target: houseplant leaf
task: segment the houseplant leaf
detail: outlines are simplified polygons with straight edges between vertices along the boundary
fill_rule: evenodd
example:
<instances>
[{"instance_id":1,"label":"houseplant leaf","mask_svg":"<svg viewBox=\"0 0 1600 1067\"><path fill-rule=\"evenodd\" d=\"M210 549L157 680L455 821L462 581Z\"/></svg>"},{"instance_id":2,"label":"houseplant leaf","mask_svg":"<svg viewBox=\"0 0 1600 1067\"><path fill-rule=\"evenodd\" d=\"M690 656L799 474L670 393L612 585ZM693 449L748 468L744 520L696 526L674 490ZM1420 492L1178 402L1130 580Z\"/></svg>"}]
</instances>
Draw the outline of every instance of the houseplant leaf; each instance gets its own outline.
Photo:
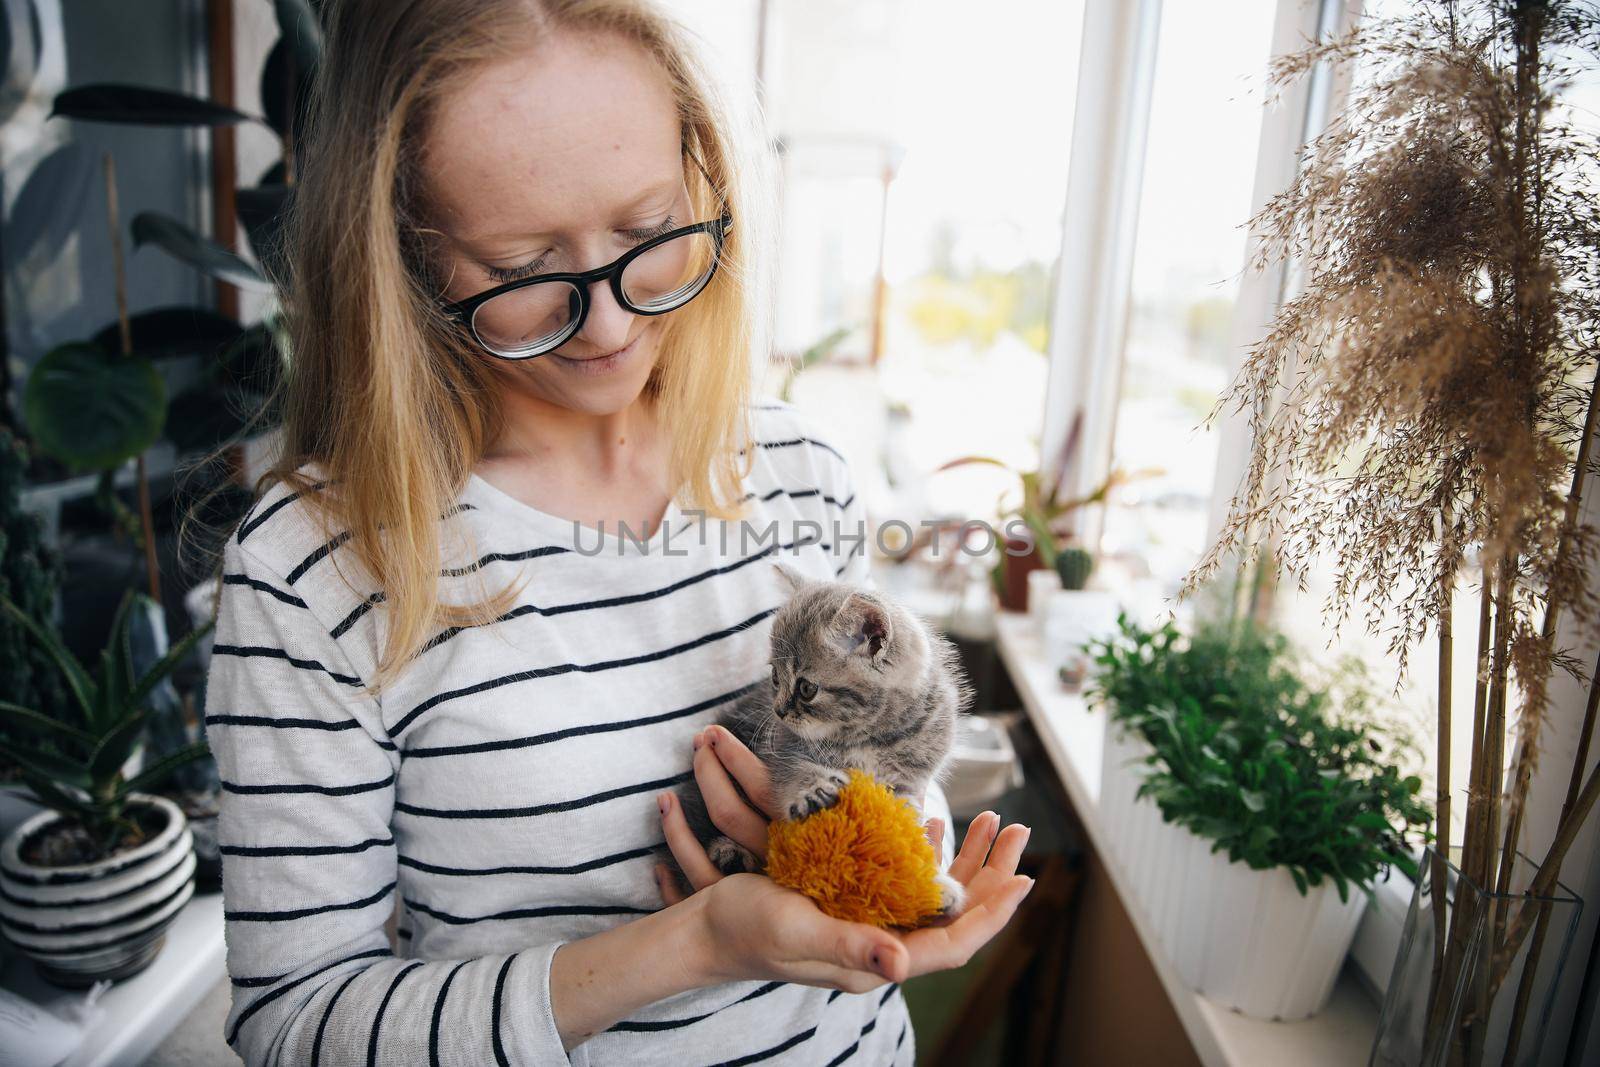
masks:
<instances>
[{"instance_id":1,"label":"houseplant leaf","mask_svg":"<svg viewBox=\"0 0 1600 1067\"><path fill-rule=\"evenodd\" d=\"M298 69L305 72L313 72L320 61L324 43L324 36L319 18L307 0L274 0L275 13L282 38L288 44Z\"/></svg>"},{"instance_id":2,"label":"houseplant leaf","mask_svg":"<svg viewBox=\"0 0 1600 1067\"><path fill-rule=\"evenodd\" d=\"M0 754L24 768L46 777L55 782L73 785L88 790L92 784L85 766L58 754L10 740L0 740Z\"/></svg>"},{"instance_id":3,"label":"houseplant leaf","mask_svg":"<svg viewBox=\"0 0 1600 1067\"><path fill-rule=\"evenodd\" d=\"M39 623L3 594L0 594L0 607L33 636L53 659L62 673L70 691L87 721L91 714L96 687L87 672L56 634Z\"/></svg>"},{"instance_id":4,"label":"houseplant leaf","mask_svg":"<svg viewBox=\"0 0 1600 1067\"><path fill-rule=\"evenodd\" d=\"M47 776L23 767L19 771L19 775L41 803L61 814L69 816L92 817L95 809L92 804L60 787Z\"/></svg>"},{"instance_id":5,"label":"houseplant leaf","mask_svg":"<svg viewBox=\"0 0 1600 1067\"><path fill-rule=\"evenodd\" d=\"M251 264L236 254L197 234L181 222L156 212L142 212L134 218L131 227L136 246L154 244L178 259L213 277L250 291L270 292L272 287Z\"/></svg>"},{"instance_id":6,"label":"houseplant leaf","mask_svg":"<svg viewBox=\"0 0 1600 1067\"><path fill-rule=\"evenodd\" d=\"M116 794L118 800L125 799L129 794L158 785L177 769L209 754L209 746L204 742L196 742L170 754L127 781L120 787Z\"/></svg>"},{"instance_id":7,"label":"houseplant leaf","mask_svg":"<svg viewBox=\"0 0 1600 1067\"><path fill-rule=\"evenodd\" d=\"M100 83L73 88L58 94L53 102L51 117L60 116L79 120L128 124L172 126L225 126L253 120L251 116L231 108L184 94L146 87L111 83Z\"/></svg>"},{"instance_id":8,"label":"houseplant leaf","mask_svg":"<svg viewBox=\"0 0 1600 1067\"><path fill-rule=\"evenodd\" d=\"M82 221L82 210L94 176L93 162L87 150L78 142L66 142L50 153L34 167L18 194L7 219L7 260L16 263L24 261L37 248L49 249L52 257L61 250Z\"/></svg>"},{"instance_id":9,"label":"houseplant leaf","mask_svg":"<svg viewBox=\"0 0 1600 1067\"><path fill-rule=\"evenodd\" d=\"M239 434L248 426L254 425L258 433L272 427L276 420L263 421L256 418L266 405L267 397L229 386L221 386L207 383L188 390L171 400L166 421L166 438L183 451L209 451Z\"/></svg>"},{"instance_id":10,"label":"houseplant leaf","mask_svg":"<svg viewBox=\"0 0 1600 1067\"><path fill-rule=\"evenodd\" d=\"M165 385L151 362L141 358L114 357L94 344L76 343L53 348L37 363L29 377L24 391L24 413L30 430L44 449L76 470L102 470L115 467L147 449L159 436L165 413Z\"/></svg>"},{"instance_id":11,"label":"houseplant leaf","mask_svg":"<svg viewBox=\"0 0 1600 1067\"><path fill-rule=\"evenodd\" d=\"M282 278L285 264L281 239L282 226L292 193L291 187L281 184L237 189L235 195L236 213L248 236L251 247L269 276Z\"/></svg>"},{"instance_id":12,"label":"houseplant leaf","mask_svg":"<svg viewBox=\"0 0 1600 1067\"><path fill-rule=\"evenodd\" d=\"M195 627L172 647L161 659L154 664L136 684L126 700L130 706L143 707L143 703L154 688L164 678L187 656L190 651L216 625L213 617Z\"/></svg>"},{"instance_id":13,"label":"houseplant leaf","mask_svg":"<svg viewBox=\"0 0 1600 1067\"><path fill-rule=\"evenodd\" d=\"M143 736L148 717L146 713L140 712L130 716L104 736L91 754L88 763L89 774L94 781L102 782L114 776L127 761Z\"/></svg>"},{"instance_id":14,"label":"houseplant leaf","mask_svg":"<svg viewBox=\"0 0 1600 1067\"><path fill-rule=\"evenodd\" d=\"M135 353L151 359L196 355L212 356L222 351L244 332L244 327L234 320L205 308L173 306L154 309L133 316L130 321L132 346ZM120 328L115 322L96 333L92 341L107 352L118 353L121 349Z\"/></svg>"},{"instance_id":15,"label":"houseplant leaf","mask_svg":"<svg viewBox=\"0 0 1600 1067\"><path fill-rule=\"evenodd\" d=\"M89 747L95 743L95 738L86 732L43 715L37 711L0 699L0 721L36 734L74 742Z\"/></svg>"}]
</instances>

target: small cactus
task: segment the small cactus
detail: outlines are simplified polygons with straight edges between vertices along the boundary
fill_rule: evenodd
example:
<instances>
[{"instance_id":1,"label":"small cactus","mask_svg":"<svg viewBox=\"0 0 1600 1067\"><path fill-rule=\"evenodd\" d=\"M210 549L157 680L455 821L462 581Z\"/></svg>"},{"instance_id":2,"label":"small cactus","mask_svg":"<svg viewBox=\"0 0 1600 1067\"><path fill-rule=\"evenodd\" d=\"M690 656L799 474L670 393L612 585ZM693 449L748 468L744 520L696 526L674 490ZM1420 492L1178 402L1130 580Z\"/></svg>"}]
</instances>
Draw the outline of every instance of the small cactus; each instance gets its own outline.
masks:
<instances>
[{"instance_id":1,"label":"small cactus","mask_svg":"<svg viewBox=\"0 0 1600 1067\"><path fill-rule=\"evenodd\" d=\"M1056 568L1061 579L1063 588L1067 590L1081 590L1085 588L1094 568L1094 558L1090 552L1082 548L1069 547L1061 550L1057 555Z\"/></svg>"}]
</instances>

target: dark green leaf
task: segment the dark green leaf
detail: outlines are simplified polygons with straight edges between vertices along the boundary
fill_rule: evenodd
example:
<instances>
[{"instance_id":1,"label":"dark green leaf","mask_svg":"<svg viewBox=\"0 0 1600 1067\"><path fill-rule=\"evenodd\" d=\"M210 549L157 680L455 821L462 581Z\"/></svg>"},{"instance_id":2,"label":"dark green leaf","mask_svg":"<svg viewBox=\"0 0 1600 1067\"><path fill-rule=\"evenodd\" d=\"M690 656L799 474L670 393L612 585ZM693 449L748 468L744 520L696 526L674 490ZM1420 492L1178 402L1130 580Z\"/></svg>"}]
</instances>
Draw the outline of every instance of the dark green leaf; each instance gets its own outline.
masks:
<instances>
[{"instance_id":1,"label":"dark green leaf","mask_svg":"<svg viewBox=\"0 0 1600 1067\"><path fill-rule=\"evenodd\" d=\"M274 0L275 13L282 38L287 42L299 70L308 73L314 72L320 61L324 44L323 32L319 19L307 0Z\"/></svg>"},{"instance_id":2,"label":"dark green leaf","mask_svg":"<svg viewBox=\"0 0 1600 1067\"><path fill-rule=\"evenodd\" d=\"M130 321L133 351L142 356L155 359L195 355L215 356L237 340L245 330L238 322L207 309L198 307L164 307L136 314ZM114 322L95 335L93 342L107 352L121 353L120 327Z\"/></svg>"},{"instance_id":3,"label":"dark green leaf","mask_svg":"<svg viewBox=\"0 0 1600 1067\"><path fill-rule=\"evenodd\" d=\"M251 264L234 253L199 235L175 219L153 212L144 212L134 218L131 228L136 246L155 244L176 258L200 270L210 276L250 291L270 292L272 287Z\"/></svg>"},{"instance_id":4,"label":"dark green leaf","mask_svg":"<svg viewBox=\"0 0 1600 1067\"><path fill-rule=\"evenodd\" d=\"M150 360L113 356L95 345L79 343L60 346L43 356L29 376L24 395L24 411L30 430L45 450L77 470L100 470L115 467L144 451L158 439L165 413L165 386Z\"/></svg>"},{"instance_id":5,"label":"dark green leaf","mask_svg":"<svg viewBox=\"0 0 1600 1067\"><path fill-rule=\"evenodd\" d=\"M225 126L253 120L251 116L213 102L178 93L138 86L115 84L94 84L71 89L56 95L51 114L79 120L128 124L174 126Z\"/></svg>"},{"instance_id":6,"label":"dark green leaf","mask_svg":"<svg viewBox=\"0 0 1600 1067\"><path fill-rule=\"evenodd\" d=\"M197 742L171 753L123 784L116 794L118 800L126 799L129 794L158 786L177 769L210 754L209 746L204 742Z\"/></svg>"},{"instance_id":7,"label":"dark green leaf","mask_svg":"<svg viewBox=\"0 0 1600 1067\"><path fill-rule=\"evenodd\" d=\"M247 234L258 261L265 267L268 276L281 279L286 275L286 258L281 239L282 226L292 192L291 188L281 185L237 189L236 194L236 213Z\"/></svg>"},{"instance_id":8,"label":"dark green leaf","mask_svg":"<svg viewBox=\"0 0 1600 1067\"><path fill-rule=\"evenodd\" d=\"M77 704L87 720L91 713L95 687L88 673L55 633L38 622L1 592L0 608L34 637L57 664Z\"/></svg>"},{"instance_id":9,"label":"dark green leaf","mask_svg":"<svg viewBox=\"0 0 1600 1067\"><path fill-rule=\"evenodd\" d=\"M91 755L89 763L89 773L96 782L104 781L116 774L132 754L134 749L143 737L148 716L142 712L130 716L106 735Z\"/></svg>"},{"instance_id":10,"label":"dark green leaf","mask_svg":"<svg viewBox=\"0 0 1600 1067\"><path fill-rule=\"evenodd\" d=\"M55 149L34 167L17 196L7 221L6 234L6 259L14 264L24 261L37 249L46 249L51 258L60 253L83 222L83 209L96 172L93 159L81 143L69 141Z\"/></svg>"},{"instance_id":11,"label":"dark green leaf","mask_svg":"<svg viewBox=\"0 0 1600 1067\"><path fill-rule=\"evenodd\" d=\"M172 646L166 654L151 667L135 686L128 698L129 705L142 708L151 691L184 659L198 642L215 627L215 619L207 619Z\"/></svg>"},{"instance_id":12,"label":"dark green leaf","mask_svg":"<svg viewBox=\"0 0 1600 1067\"><path fill-rule=\"evenodd\" d=\"M94 737L79 729L57 721L28 708L0 699L0 721L38 735L52 737L86 746L92 746L95 741Z\"/></svg>"},{"instance_id":13,"label":"dark green leaf","mask_svg":"<svg viewBox=\"0 0 1600 1067\"><path fill-rule=\"evenodd\" d=\"M0 740L0 756L4 756L25 769L48 778L53 781L88 789L92 782L84 766L59 754L8 740Z\"/></svg>"}]
</instances>

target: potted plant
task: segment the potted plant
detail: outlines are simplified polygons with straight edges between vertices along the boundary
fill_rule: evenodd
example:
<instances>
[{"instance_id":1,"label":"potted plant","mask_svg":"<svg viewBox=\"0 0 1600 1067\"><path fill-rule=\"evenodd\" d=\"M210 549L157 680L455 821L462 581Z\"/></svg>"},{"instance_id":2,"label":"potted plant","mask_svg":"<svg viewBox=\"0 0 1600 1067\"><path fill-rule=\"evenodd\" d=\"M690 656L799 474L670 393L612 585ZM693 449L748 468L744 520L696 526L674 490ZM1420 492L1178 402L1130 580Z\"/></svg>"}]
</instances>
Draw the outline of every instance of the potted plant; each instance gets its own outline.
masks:
<instances>
[{"instance_id":1,"label":"potted plant","mask_svg":"<svg viewBox=\"0 0 1600 1067\"><path fill-rule=\"evenodd\" d=\"M1398 737L1378 722L1364 677L1348 666L1327 682L1308 680L1285 639L1247 624L1206 625L1187 638L1172 624L1146 629L1122 617L1117 635L1091 647L1097 669L1093 698L1111 718L1102 784L1101 810L1136 899L1180 973L1198 990L1245 1015L1293 1020L1315 1014L1327 1001L1375 879L1391 865L1415 874L1409 835L1424 836L1430 813L1418 798L1421 779L1402 772L1393 759Z\"/></svg>"},{"instance_id":2,"label":"potted plant","mask_svg":"<svg viewBox=\"0 0 1600 1067\"><path fill-rule=\"evenodd\" d=\"M29 818L0 841L0 932L21 953L34 959L45 979L64 986L79 987L136 973L156 957L168 926L192 894L195 863L191 836L181 810L170 801L142 791L161 783L173 770L208 753L203 743L188 746L129 776L125 769L143 741L150 712L148 697L214 623L194 629L142 675L135 675L129 642L130 619L145 598L130 589L123 597L96 672L86 670L53 633L2 596L0 610L49 653L70 691L76 722L64 722L10 701L0 701L0 718L9 730L0 750L47 810ZM10 740L17 733L31 734L32 742Z\"/></svg>"},{"instance_id":3,"label":"potted plant","mask_svg":"<svg viewBox=\"0 0 1600 1067\"><path fill-rule=\"evenodd\" d=\"M1220 404L1243 411L1253 435L1248 467L1218 541L1189 581L1191 588L1265 547L1292 579L1317 571L1331 578L1328 617L1363 616L1401 659L1427 641L1436 645L1436 808L1441 837L1455 824L1455 840L1430 857L1429 901L1413 901L1412 913L1432 929L1408 929L1403 944L1425 945L1431 966L1403 975L1427 983L1422 991L1391 984L1373 1062L1523 1063L1537 1060L1564 961L1552 899L1566 856L1600 797L1600 769L1591 764L1600 663L1578 652L1600 614L1600 588L1592 577L1598 533L1591 519L1600 354L1600 225L1596 225L1595 138L1566 90L1600 58L1600 10L1581 0L1460 0L1416 4L1278 60L1274 80L1351 75L1350 103L1304 151L1296 179L1252 220L1257 265L1292 259L1304 275ZM1573 755L1552 769L1542 736L1557 671L1573 677L1589 694L1585 709L1563 708L1576 728ZM1536 767L1561 797L1558 816L1543 826L1524 826ZM1453 891L1471 885L1494 899L1487 930L1474 928L1479 908ZM1460 636L1475 644L1477 669L1462 678L1451 671ZM1531 848L1538 874L1519 891L1519 854ZM1469 766L1452 765L1452 742L1470 730ZM1455 601L1470 589L1478 602L1460 619ZM1422 1012L1396 1010L1415 995L1427 1005Z\"/></svg>"}]
</instances>

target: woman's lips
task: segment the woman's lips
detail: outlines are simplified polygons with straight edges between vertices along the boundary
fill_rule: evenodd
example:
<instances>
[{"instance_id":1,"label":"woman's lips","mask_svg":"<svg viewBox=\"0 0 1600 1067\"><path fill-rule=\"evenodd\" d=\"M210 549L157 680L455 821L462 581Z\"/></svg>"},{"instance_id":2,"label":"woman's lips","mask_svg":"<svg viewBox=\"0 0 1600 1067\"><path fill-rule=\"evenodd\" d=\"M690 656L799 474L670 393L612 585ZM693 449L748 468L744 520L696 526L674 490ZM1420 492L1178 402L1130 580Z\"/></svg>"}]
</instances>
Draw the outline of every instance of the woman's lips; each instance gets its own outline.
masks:
<instances>
[{"instance_id":1,"label":"woman's lips","mask_svg":"<svg viewBox=\"0 0 1600 1067\"><path fill-rule=\"evenodd\" d=\"M547 357L554 360L558 365L575 373L588 376L600 376L614 372L622 367L635 354L639 340L637 336L621 349L608 355L583 358L575 358L552 353Z\"/></svg>"}]
</instances>

